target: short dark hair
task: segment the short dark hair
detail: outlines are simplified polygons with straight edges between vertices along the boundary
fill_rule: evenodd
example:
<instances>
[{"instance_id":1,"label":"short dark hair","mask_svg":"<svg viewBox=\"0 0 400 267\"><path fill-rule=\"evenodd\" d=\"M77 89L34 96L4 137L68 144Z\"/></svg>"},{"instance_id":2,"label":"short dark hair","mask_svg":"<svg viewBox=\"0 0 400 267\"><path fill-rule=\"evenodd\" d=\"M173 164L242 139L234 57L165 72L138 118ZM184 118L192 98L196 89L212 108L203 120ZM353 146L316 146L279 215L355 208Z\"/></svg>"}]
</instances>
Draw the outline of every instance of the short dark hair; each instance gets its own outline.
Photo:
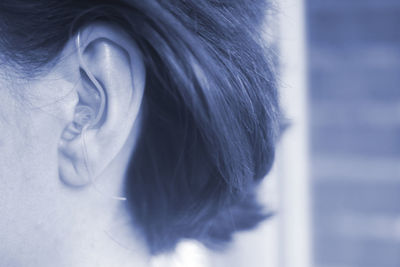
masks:
<instances>
[{"instance_id":1,"label":"short dark hair","mask_svg":"<svg viewBox=\"0 0 400 267\"><path fill-rule=\"evenodd\" d=\"M23 71L28 65L31 73L56 60L59 53L72 34L85 24L98 20L107 21L118 24L136 41L144 55L147 74L145 91L143 128L126 176L126 190L130 209L137 225L142 231L150 252L154 254L171 250L183 238L195 239L214 247L228 242L235 231L252 228L268 216L256 201L255 189L259 181L267 174L273 162L275 146L279 128L279 110L275 78L270 58L261 38L261 28L268 2L260 0L32 0L2 0L0 4L0 47L7 58Z\"/></svg>"}]
</instances>

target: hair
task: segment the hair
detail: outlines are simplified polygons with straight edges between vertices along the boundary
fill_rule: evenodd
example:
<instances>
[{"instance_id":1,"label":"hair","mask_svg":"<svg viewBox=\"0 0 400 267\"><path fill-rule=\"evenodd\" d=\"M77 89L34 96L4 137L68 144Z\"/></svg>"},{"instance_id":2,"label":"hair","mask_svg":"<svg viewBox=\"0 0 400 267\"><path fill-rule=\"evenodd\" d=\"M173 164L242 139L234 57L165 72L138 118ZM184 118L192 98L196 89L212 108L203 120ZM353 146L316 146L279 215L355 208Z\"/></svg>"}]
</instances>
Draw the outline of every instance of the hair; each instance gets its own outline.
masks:
<instances>
[{"instance_id":1,"label":"hair","mask_svg":"<svg viewBox=\"0 0 400 267\"><path fill-rule=\"evenodd\" d=\"M126 174L126 192L132 216L143 235L150 252L155 254L172 250L181 239L195 239L211 247L218 248L231 239L234 232L253 228L269 215L256 201L256 189L259 182L268 172L274 160L275 145L279 129L279 110L275 78L272 64L261 35L265 12L270 6L263 0L34 0L2 0L0 4L0 46L3 56L24 72L28 68L30 74L55 61L66 43L83 25L99 20L117 24L137 42L144 56L147 75L143 110L144 118L140 137Z\"/></svg>"}]
</instances>

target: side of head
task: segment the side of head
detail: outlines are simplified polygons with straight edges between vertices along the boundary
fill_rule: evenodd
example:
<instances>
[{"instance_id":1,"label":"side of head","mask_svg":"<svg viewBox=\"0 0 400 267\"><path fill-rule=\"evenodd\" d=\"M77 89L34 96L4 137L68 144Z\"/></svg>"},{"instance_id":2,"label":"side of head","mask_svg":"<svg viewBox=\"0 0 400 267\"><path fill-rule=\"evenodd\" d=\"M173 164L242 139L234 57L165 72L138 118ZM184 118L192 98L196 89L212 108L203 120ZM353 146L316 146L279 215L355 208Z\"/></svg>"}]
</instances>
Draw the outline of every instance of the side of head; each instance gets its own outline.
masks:
<instances>
[{"instance_id":1,"label":"side of head","mask_svg":"<svg viewBox=\"0 0 400 267\"><path fill-rule=\"evenodd\" d=\"M42 77L47 77L45 88L51 88L51 82L63 80L62 87L40 92L23 90L21 97L51 95L54 103L62 96L64 105L58 111L57 119L49 118L37 121L40 126L27 123L26 127L45 130L48 125L55 122L60 125L41 139L42 144L49 143L48 154L58 158L50 161L50 155L36 164L52 164L52 177L56 169L61 176L62 184L52 183L53 187L68 188L64 201L92 182L88 178L87 157L94 176L104 176L108 167L123 153L126 164L119 164L122 180L118 180L136 228L140 231L150 253L155 254L172 250L182 238L196 239L211 247L217 247L230 240L234 232L252 228L266 217L255 198L255 188L272 166L279 123L279 111L274 73L260 36L263 17L267 5L260 0L244 1L179 0L161 1L109 0L63 1L57 0L39 1L13 0L0 3L0 49L5 73L16 72L21 82L34 89L35 82L43 86ZM82 151L82 129L68 128L81 106L89 107L95 114L102 113L98 124L85 130L87 151ZM74 40L80 32L82 36L82 55L86 68L80 63ZM105 110L100 112L101 98L98 87L104 88ZM24 138L25 142L36 142L34 133ZM39 152L35 150L30 154L24 154L28 159ZM4 133L0 137L3 142L8 138ZM52 81L51 73L59 74ZM24 187L25 180L20 180L19 185ZM41 108L52 106L41 103ZM8 93L18 96L21 92ZM110 177L110 184L117 183Z\"/></svg>"}]
</instances>

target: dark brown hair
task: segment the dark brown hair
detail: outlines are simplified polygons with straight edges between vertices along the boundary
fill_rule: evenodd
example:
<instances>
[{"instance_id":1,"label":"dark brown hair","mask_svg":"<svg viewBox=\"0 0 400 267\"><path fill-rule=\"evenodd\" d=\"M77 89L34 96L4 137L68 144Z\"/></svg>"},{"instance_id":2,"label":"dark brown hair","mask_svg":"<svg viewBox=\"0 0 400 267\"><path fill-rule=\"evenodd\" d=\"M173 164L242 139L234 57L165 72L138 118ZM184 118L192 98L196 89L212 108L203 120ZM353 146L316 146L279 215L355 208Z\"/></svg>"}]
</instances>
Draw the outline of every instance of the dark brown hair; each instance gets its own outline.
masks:
<instances>
[{"instance_id":1,"label":"dark brown hair","mask_svg":"<svg viewBox=\"0 0 400 267\"><path fill-rule=\"evenodd\" d=\"M273 162L279 115L275 78L268 53L260 36L263 19L268 6L264 0L78 0L2 0L0 4L0 44L3 56L22 71L40 71L43 66L57 60L57 56L72 34L82 26L96 20L108 21L119 25L137 42L144 55L147 75L144 103L144 122L137 148L132 156L131 163L126 175L126 188L129 205L137 225L141 230L152 254L172 250L181 238L194 238L213 248L231 239L232 233L238 230L250 229L267 216L255 200L255 189L258 183L268 172Z\"/></svg>"}]
</instances>

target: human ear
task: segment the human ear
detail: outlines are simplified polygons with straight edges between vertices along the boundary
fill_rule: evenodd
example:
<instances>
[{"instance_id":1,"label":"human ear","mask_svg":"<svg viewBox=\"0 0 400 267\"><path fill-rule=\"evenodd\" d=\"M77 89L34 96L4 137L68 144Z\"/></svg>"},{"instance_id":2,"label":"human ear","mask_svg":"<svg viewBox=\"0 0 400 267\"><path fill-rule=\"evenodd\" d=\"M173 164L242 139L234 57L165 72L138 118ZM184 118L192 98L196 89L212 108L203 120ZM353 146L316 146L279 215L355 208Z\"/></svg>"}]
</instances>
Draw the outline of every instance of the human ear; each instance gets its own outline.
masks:
<instances>
[{"instance_id":1,"label":"human ear","mask_svg":"<svg viewBox=\"0 0 400 267\"><path fill-rule=\"evenodd\" d=\"M66 127L60 139L59 150L59 174L63 182L72 186L83 186L91 182L104 171L107 166L114 160L127 141L134 127L139 127L138 120L145 87L145 70L142 56L138 47L130 37L119 28L98 22L82 28L77 37L75 55L77 59L71 67L79 70L80 82L76 89L79 96L79 101L74 108L75 117Z\"/></svg>"}]
</instances>

